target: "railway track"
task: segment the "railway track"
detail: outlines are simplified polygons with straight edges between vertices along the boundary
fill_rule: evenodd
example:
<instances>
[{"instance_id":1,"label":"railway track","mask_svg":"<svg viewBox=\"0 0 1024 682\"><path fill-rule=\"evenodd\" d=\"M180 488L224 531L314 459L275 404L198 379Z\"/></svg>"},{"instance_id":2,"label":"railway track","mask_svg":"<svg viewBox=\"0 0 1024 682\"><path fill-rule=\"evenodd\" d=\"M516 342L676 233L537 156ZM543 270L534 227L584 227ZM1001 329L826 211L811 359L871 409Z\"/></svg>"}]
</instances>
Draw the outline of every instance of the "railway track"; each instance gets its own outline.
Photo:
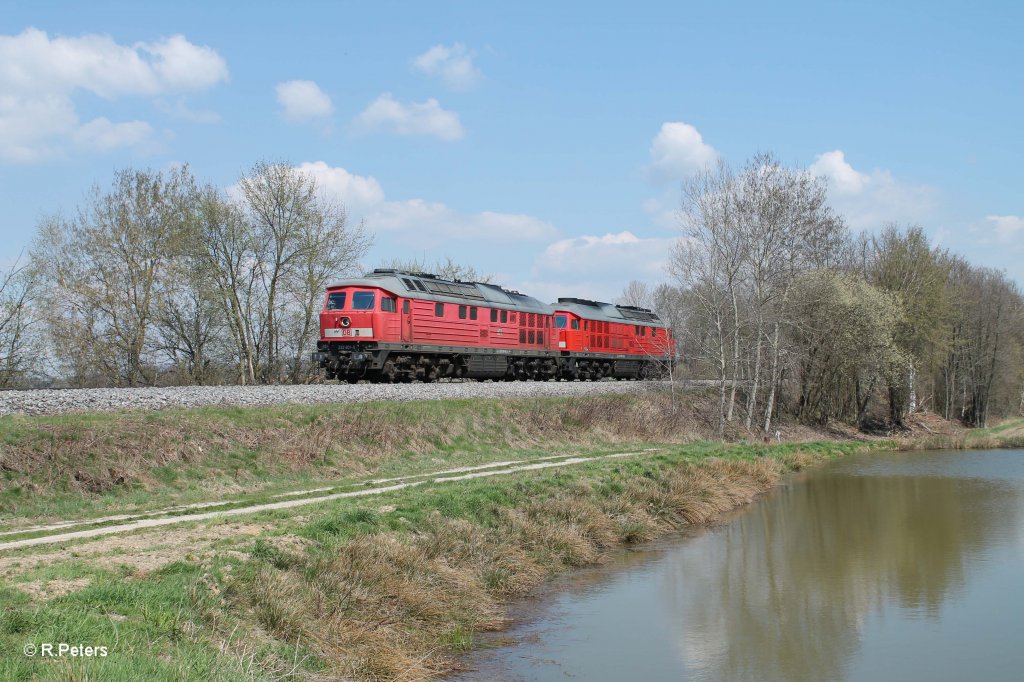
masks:
<instances>
[{"instance_id":1,"label":"railway track","mask_svg":"<svg viewBox=\"0 0 1024 682\"><path fill-rule=\"evenodd\" d=\"M236 406L240 407L285 404L345 403L352 402L571 396L638 393L668 384L663 381L634 381L550 382L445 382L418 384L332 384L258 386L200 386L155 388L55 389L0 392L0 416L16 414L33 415L52 415L73 412L94 412L191 408L209 406ZM687 388L702 385L708 382L688 382Z\"/></svg>"}]
</instances>

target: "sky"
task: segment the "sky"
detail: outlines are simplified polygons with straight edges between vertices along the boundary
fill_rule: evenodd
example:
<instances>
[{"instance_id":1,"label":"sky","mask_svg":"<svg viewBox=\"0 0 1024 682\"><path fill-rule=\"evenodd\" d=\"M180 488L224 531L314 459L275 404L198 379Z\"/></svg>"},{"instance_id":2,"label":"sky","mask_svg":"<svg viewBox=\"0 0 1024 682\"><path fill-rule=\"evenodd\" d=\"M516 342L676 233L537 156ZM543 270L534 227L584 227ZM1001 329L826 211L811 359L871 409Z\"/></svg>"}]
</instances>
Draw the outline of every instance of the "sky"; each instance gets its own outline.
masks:
<instances>
[{"instance_id":1,"label":"sky","mask_svg":"<svg viewBox=\"0 0 1024 682\"><path fill-rule=\"evenodd\" d=\"M126 167L168 169L187 162L198 179L228 188L258 160L288 162L315 176L326 195L344 203L353 222L363 219L375 242L363 262L370 268L395 258L432 261L448 256L494 276L495 281L546 300L568 295L613 300L629 280L664 282L667 254L680 233L676 216L683 180L719 158L737 166L761 150L827 178L831 200L854 231L878 231L887 221L922 225L935 243L1024 282L1024 2L489 3L289 2L214 3L179 0L175 2L0 2L0 265L9 265L29 247L38 221L57 212L73 216L93 186L109 187L115 171Z\"/></svg>"}]
</instances>

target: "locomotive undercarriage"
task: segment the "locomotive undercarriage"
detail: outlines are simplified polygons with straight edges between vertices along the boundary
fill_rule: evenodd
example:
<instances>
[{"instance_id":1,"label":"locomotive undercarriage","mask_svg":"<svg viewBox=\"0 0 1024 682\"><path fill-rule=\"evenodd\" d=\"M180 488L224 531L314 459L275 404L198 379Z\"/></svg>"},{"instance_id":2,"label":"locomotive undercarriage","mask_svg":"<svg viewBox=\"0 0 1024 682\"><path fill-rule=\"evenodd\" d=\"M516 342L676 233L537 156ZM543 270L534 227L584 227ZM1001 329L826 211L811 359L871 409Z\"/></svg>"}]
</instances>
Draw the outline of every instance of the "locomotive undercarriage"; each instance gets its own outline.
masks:
<instances>
[{"instance_id":1,"label":"locomotive undercarriage","mask_svg":"<svg viewBox=\"0 0 1024 682\"><path fill-rule=\"evenodd\" d=\"M503 381L598 380L605 378L638 379L654 376L654 363L637 359L619 360L596 357L569 357L553 354L507 353L484 353L470 349L444 349L424 351L407 347L383 348L372 342L320 343L315 357L328 380L336 379L353 383L364 380L376 383L406 383L414 381L431 382L447 378Z\"/></svg>"}]
</instances>

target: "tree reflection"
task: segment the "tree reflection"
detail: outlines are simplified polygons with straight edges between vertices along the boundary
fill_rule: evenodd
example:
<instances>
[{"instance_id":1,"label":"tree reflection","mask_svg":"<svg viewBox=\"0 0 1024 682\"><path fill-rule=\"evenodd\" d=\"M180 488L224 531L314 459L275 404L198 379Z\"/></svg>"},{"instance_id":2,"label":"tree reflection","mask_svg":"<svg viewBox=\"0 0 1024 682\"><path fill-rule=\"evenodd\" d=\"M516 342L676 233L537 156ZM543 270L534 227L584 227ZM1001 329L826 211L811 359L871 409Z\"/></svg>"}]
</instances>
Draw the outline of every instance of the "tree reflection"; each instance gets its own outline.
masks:
<instances>
[{"instance_id":1,"label":"tree reflection","mask_svg":"<svg viewBox=\"0 0 1024 682\"><path fill-rule=\"evenodd\" d=\"M964 587L972 562L985 555L999 530L1016 527L1019 507L1017 488L993 480L910 476L836 476L813 477L805 484L780 489L769 502L752 507L725 528L695 541L688 551L676 553L663 590L670 601L685 665L705 679L748 679L825 680L845 678L845 668L859 647L866 617L893 603L925 617L936 617L943 602Z\"/></svg>"}]
</instances>

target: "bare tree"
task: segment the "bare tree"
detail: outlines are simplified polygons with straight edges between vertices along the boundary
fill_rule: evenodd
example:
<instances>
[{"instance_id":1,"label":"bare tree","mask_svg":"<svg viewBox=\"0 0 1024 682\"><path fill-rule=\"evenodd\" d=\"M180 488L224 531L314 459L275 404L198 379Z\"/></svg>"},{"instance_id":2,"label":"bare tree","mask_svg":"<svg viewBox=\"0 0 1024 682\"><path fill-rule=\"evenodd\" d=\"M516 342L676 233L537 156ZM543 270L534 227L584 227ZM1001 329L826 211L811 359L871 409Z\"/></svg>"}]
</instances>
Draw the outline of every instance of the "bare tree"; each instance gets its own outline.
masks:
<instances>
[{"instance_id":1,"label":"bare tree","mask_svg":"<svg viewBox=\"0 0 1024 682\"><path fill-rule=\"evenodd\" d=\"M324 299L324 291L329 281L354 272L359 268L359 260L369 248L371 240L363 224L349 228L344 208L324 201L313 220L308 221L300 231L297 246L300 255L295 268L285 281L293 321L286 328L290 330L288 345L292 352L290 378L292 382L299 382L303 377L306 350L318 336L318 315Z\"/></svg>"},{"instance_id":2,"label":"bare tree","mask_svg":"<svg viewBox=\"0 0 1024 682\"><path fill-rule=\"evenodd\" d=\"M236 377L239 384L256 383L261 375L261 359L266 337L266 317L260 313L263 308L261 296L259 253L257 241L239 206L224 196L215 187L209 186L198 191L195 199L196 216L189 242L189 258L195 261L199 276L205 283L209 295L216 303L228 332L237 371Z\"/></svg>"},{"instance_id":3,"label":"bare tree","mask_svg":"<svg viewBox=\"0 0 1024 682\"><path fill-rule=\"evenodd\" d=\"M493 279L493 275L481 273L472 266L459 263L450 256L446 256L436 261L431 265L424 259L407 259L394 258L383 263L378 267L410 272L420 272L432 274L442 279L456 281L490 283Z\"/></svg>"},{"instance_id":4,"label":"bare tree","mask_svg":"<svg viewBox=\"0 0 1024 682\"><path fill-rule=\"evenodd\" d=\"M286 163L264 162L256 163L239 181L243 209L251 235L249 243L253 250L258 284L261 288L262 304L259 313L266 336L262 351L261 381L278 381L287 376L297 378L299 356L309 337L309 328L314 322L313 303L329 277L345 274L365 253L370 243L363 226L350 227L343 207L326 199L321 193L315 178ZM298 337L287 333L290 316L285 307L299 303L302 318ZM287 373L283 359L286 355L293 359Z\"/></svg>"},{"instance_id":5,"label":"bare tree","mask_svg":"<svg viewBox=\"0 0 1024 682\"><path fill-rule=\"evenodd\" d=\"M813 177L801 169L784 167L772 154L762 153L753 157L740 175L738 186L739 226L744 243L744 281L750 288L748 299L751 310L754 363L747 400L745 425L750 428L756 411L758 394L762 378L762 349L765 344L769 353L768 394L764 409L763 430L768 433L774 408L790 293L801 274L832 264L846 239L845 225L827 203L827 190L824 181Z\"/></svg>"},{"instance_id":6,"label":"bare tree","mask_svg":"<svg viewBox=\"0 0 1024 682\"><path fill-rule=\"evenodd\" d=\"M647 283L637 280L631 280L624 288L622 292L615 302L619 304L650 309L653 305L653 290Z\"/></svg>"},{"instance_id":7,"label":"bare tree","mask_svg":"<svg viewBox=\"0 0 1024 682\"><path fill-rule=\"evenodd\" d=\"M746 245L738 229L737 180L731 169L722 161L716 167L699 173L684 183L681 213L683 236L676 248L670 268L680 284L692 294L718 339L715 345L723 399L722 432L726 421L731 421L733 417L740 360L741 319L739 301ZM731 336L731 361L725 354L727 334ZM728 401L724 401L726 383L731 383ZM723 299L729 304L725 310L720 307ZM708 349L708 345L702 341L701 348Z\"/></svg>"},{"instance_id":8,"label":"bare tree","mask_svg":"<svg viewBox=\"0 0 1024 682\"><path fill-rule=\"evenodd\" d=\"M724 436L727 418L726 389L729 382L728 365L729 324L731 309L729 292L724 285L720 251L716 249L706 249L700 244L687 240L680 240L676 245L668 268L684 290L689 303L687 308L690 313L685 325L689 346L699 353L700 358L713 365L719 384L719 436Z\"/></svg>"},{"instance_id":9,"label":"bare tree","mask_svg":"<svg viewBox=\"0 0 1024 682\"><path fill-rule=\"evenodd\" d=\"M4 272L0 274L0 388L9 388L25 384L32 369L34 353L31 347L32 303L39 290L37 273L19 258Z\"/></svg>"},{"instance_id":10,"label":"bare tree","mask_svg":"<svg viewBox=\"0 0 1024 682\"><path fill-rule=\"evenodd\" d=\"M116 172L112 189L105 192L97 187L75 221L56 217L44 220L32 250L33 266L51 285L46 289L52 308L64 314L49 318L51 336L56 345L72 356L85 352L89 358L71 359L80 372L77 381L97 381L129 386L154 383L156 372L146 357L152 350L151 337L155 308L166 265L171 261L190 219L188 200L193 190L193 181L187 166L168 172L129 169Z\"/></svg>"}]
</instances>

